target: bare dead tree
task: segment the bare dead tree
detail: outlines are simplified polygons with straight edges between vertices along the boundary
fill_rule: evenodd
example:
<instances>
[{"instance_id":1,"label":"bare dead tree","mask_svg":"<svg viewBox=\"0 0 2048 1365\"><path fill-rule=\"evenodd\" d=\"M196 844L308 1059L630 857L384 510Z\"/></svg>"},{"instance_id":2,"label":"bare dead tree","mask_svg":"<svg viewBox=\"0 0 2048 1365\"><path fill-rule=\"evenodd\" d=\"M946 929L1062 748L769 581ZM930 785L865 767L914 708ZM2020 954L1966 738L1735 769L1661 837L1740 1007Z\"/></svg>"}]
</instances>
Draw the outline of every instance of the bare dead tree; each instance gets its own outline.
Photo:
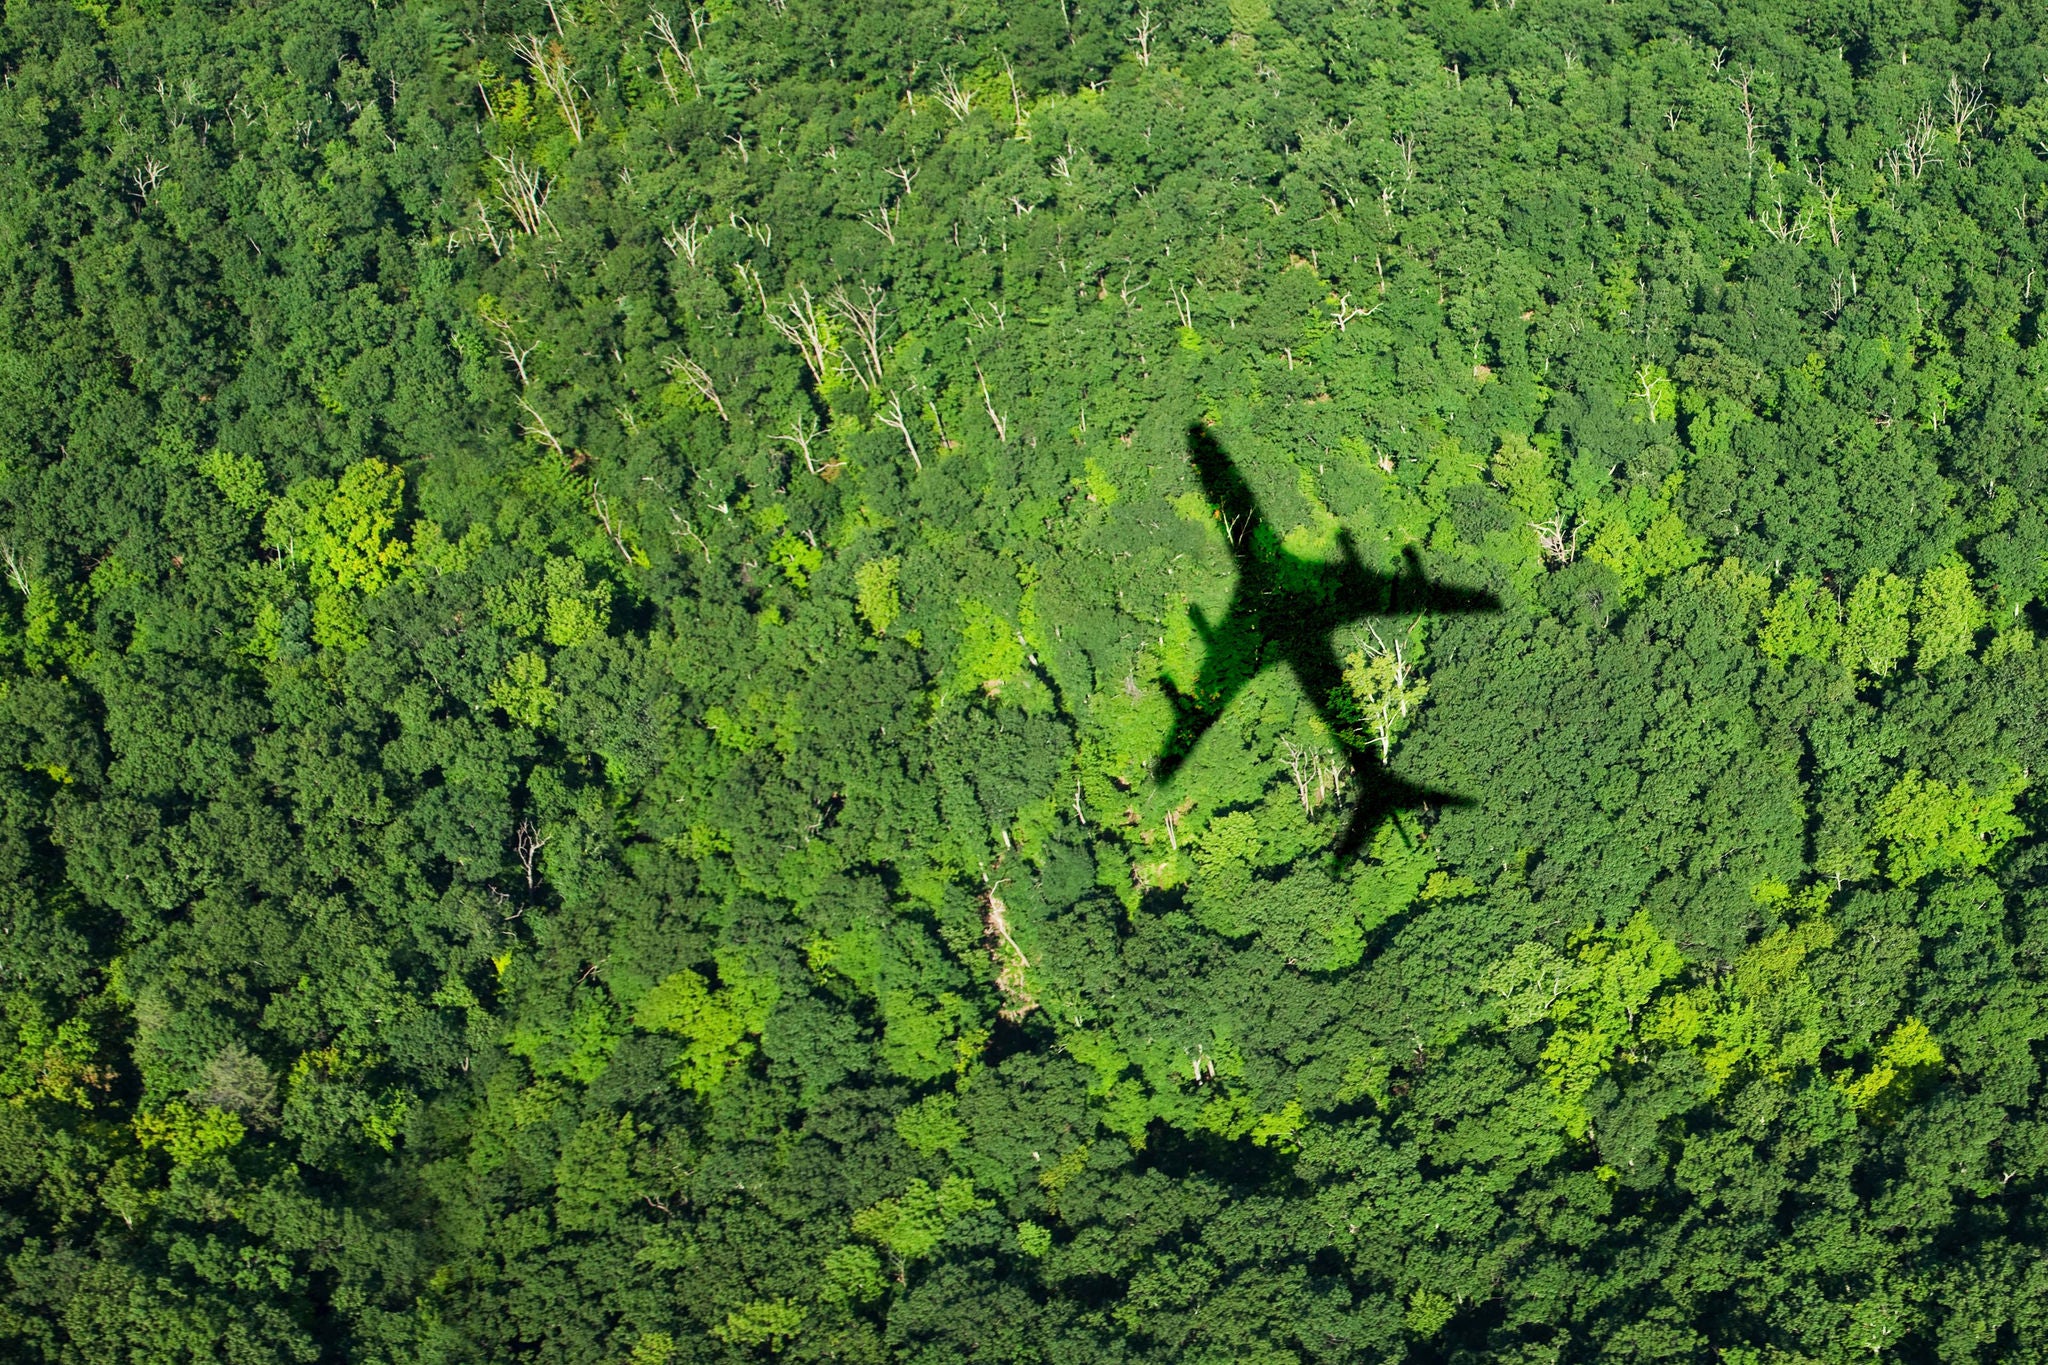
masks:
<instances>
[{"instance_id":1,"label":"bare dead tree","mask_svg":"<svg viewBox=\"0 0 2048 1365\"><path fill-rule=\"evenodd\" d=\"M535 863L538 855L550 840L542 836L530 820L522 819L515 834L515 851L524 871L527 885L530 891L536 884Z\"/></svg>"},{"instance_id":2,"label":"bare dead tree","mask_svg":"<svg viewBox=\"0 0 2048 1365\"><path fill-rule=\"evenodd\" d=\"M556 455L566 459L566 454L560 442L538 410L522 394L516 400L529 419L527 423L522 425L522 434L541 443Z\"/></svg>"},{"instance_id":3,"label":"bare dead tree","mask_svg":"<svg viewBox=\"0 0 2048 1365\"><path fill-rule=\"evenodd\" d=\"M559 235L545 209L551 185L537 169L521 161L516 152L491 155L498 170L498 190L500 199L522 229L530 236L538 236L544 226Z\"/></svg>"},{"instance_id":4,"label":"bare dead tree","mask_svg":"<svg viewBox=\"0 0 2048 1365\"><path fill-rule=\"evenodd\" d=\"M1141 66L1149 69L1151 58L1150 44L1157 31L1156 19L1152 11L1145 9L1140 12L1135 33L1136 55Z\"/></svg>"},{"instance_id":5,"label":"bare dead tree","mask_svg":"<svg viewBox=\"0 0 2048 1365\"><path fill-rule=\"evenodd\" d=\"M535 77L555 100L562 117L577 142L582 142L584 134L584 119L578 98L580 91L569 64L568 54L559 39L544 42L536 36L516 36L510 45L514 55L527 65Z\"/></svg>"},{"instance_id":6,"label":"bare dead tree","mask_svg":"<svg viewBox=\"0 0 2048 1365\"><path fill-rule=\"evenodd\" d=\"M496 230L490 221L484 201L480 198L475 201L475 211L484 239L490 243L496 256L503 257L503 247Z\"/></svg>"},{"instance_id":7,"label":"bare dead tree","mask_svg":"<svg viewBox=\"0 0 2048 1365\"><path fill-rule=\"evenodd\" d=\"M1536 534L1540 552L1546 562L1568 566L1576 557L1577 524L1564 515L1546 521L1529 523Z\"/></svg>"},{"instance_id":8,"label":"bare dead tree","mask_svg":"<svg viewBox=\"0 0 2048 1365\"><path fill-rule=\"evenodd\" d=\"M836 287L826 301L828 312L852 333L858 345L845 349L849 370L871 396L879 387L884 367L879 338L886 314L882 307L886 291L876 286L862 285L862 301L856 303L843 286Z\"/></svg>"},{"instance_id":9,"label":"bare dead tree","mask_svg":"<svg viewBox=\"0 0 2048 1365\"><path fill-rule=\"evenodd\" d=\"M168 167L151 154L130 176L138 202L146 204Z\"/></svg>"},{"instance_id":10,"label":"bare dead tree","mask_svg":"<svg viewBox=\"0 0 2048 1365\"><path fill-rule=\"evenodd\" d=\"M789 433L772 435L767 439L791 444L798 449L809 473L816 475L821 472L812 455L811 442L822 434L822 426L816 426L806 431L803 414L799 413L792 421L792 428Z\"/></svg>"},{"instance_id":11,"label":"bare dead tree","mask_svg":"<svg viewBox=\"0 0 2048 1365\"><path fill-rule=\"evenodd\" d=\"M792 320L787 322L772 313L766 315L769 323L798 349L817 384L824 385L829 363L825 324L819 318L816 305L806 286L799 282L795 292L784 301L784 309Z\"/></svg>"},{"instance_id":12,"label":"bare dead tree","mask_svg":"<svg viewBox=\"0 0 2048 1365\"><path fill-rule=\"evenodd\" d=\"M661 362L663 370L673 377L679 374L715 409L721 420L730 425L730 419L716 390L710 375L702 366L687 356L675 355L666 358Z\"/></svg>"},{"instance_id":13,"label":"bare dead tree","mask_svg":"<svg viewBox=\"0 0 2048 1365\"><path fill-rule=\"evenodd\" d=\"M701 98L701 91L690 55L682 49L669 17L665 12L655 9L648 12L651 30L679 61L692 85L694 94ZM664 83L668 82L665 61L662 65ZM670 93L674 95L673 85L669 85Z\"/></svg>"},{"instance_id":14,"label":"bare dead tree","mask_svg":"<svg viewBox=\"0 0 2048 1365\"><path fill-rule=\"evenodd\" d=\"M596 488L594 478L588 492L593 511L601 526L628 566L634 564L634 559L619 530L615 528L611 514L609 500Z\"/></svg>"},{"instance_id":15,"label":"bare dead tree","mask_svg":"<svg viewBox=\"0 0 2048 1365\"><path fill-rule=\"evenodd\" d=\"M31 586L30 581L13 545L10 541L0 541L0 563L4 563L8 583L17 591L25 597L30 596Z\"/></svg>"},{"instance_id":16,"label":"bare dead tree","mask_svg":"<svg viewBox=\"0 0 2048 1365\"><path fill-rule=\"evenodd\" d=\"M878 413L878 419L882 424L898 431L905 443L915 468L920 472L922 468L921 460L902 410L900 399L895 392L891 391L887 405Z\"/></svg>"},{"instance_id":17,"label":"bare dead tree","mask_svg":"<svg viewBox=\"0 0 2048 1365\"><path fill-rule=\"evenodd\" d=\"M1828 230L1832 244L1839 249L1841 240L1838 220L1840 189L1828 187L1824 172L1812 180L1826 216Z\"/></svg>"},{"instance_id":18,"label":"bare dead tree","mask_svg":"<svg viewBox=\"0 0 2048 1365\"><path fill-rule=\"evenodd\" d=\"M764 317L769 315L769 306L765 296L765 290L759 270L750 266L746 261L735 262L734 270L743 290L751 283Z\"/></svg>"},{"instance_id":19,"label":"bare dead tree","mask_svg":"<svg viewBox=\"0 0 2048 1365\"><path fill-rule=\"evenodd\" d=\"M1014 127L1013 140L1023 140L1025 135L1026 114L1022 106L1020 90L1009 59L1004 56L1003 63L1003 70L1008 83L1013 105Z\"/></svg>"},{"instance_id":20,"label":"bare dead tree","mask_svg":"<svg viewBox=\"0 0 2048 1365\"><path fill-rule=\"evenodd\" d=\"M999 414L994 405L981 367L977 363L975 370L986 411L1002 444L1007 445L1007 428L1005 419Z\"/></svg>"},{"instance_id":21,"label":"bare dead tree","mask_svg":"<svg viewBox=\"0 0 2048 1365\"><path fill-rule=\"evenodd\" d=\"M1759 121L1752 92L1753 70L1745 65L1738 77L1729 77L1728 82L1739 92L1740 98L1739 106L1745 123L1745 143L1747 159L1753 166L1756 156L1756 144Z\"/></svg>"},{"instance_id":22,"label":"bare dead tree","mask_svg":"<svg viewBox=\"0 0 2048 1365\"><path fill-rule=\"evenodd\" d=\"M1985 107L1983 91L1979 86L1963 86L1955 73L1951 72L1945 96L1950 111L1951 133L1954 140L1960 144L1964 134Z\"/></svg>"},{"instance_id":23,"label":"bare dead tree","mask_svg":"<svg viewBox=\"0 0 2048 1365\"><path fill-rule=\"evenodd\" d=\"M663 236L663 241L673 256L680 256L693 267L697 264L698 254L709 233L701 228L697 216L693 215L689 223L679 228L673 225Z\"/></svg>"},{"instance_id":24,"label":"bare dead tree","mask_svg":"<svg viewBox=\"0 0 2048 1365\"><path fill-rule=\"evenodd\" d=\"M884 203L871 213L859 215L860 220L881 235L893 246L896 242L895 230L899 220L900 210L898 206Z\"/></svg>"},{"instance_id":25,"label":"bare dead tree","mask_svg":"<svg viewBox=\"0 0 2048 1365\"><path fill-rule=\"evenodd\" d=\"M1348 295L1341 295L1333 303L1333 320L1341 332L1347 329L1349 321L1362 319L1375 313L1382 306L1379 302L1368 308L1359 308L1349 304Z\"/></svg>"},{"instance_id":26,"label":"bare dead tree","mask_svg":"<svg viewBox=\"0 0 2048 1365\"><path fill-rule=\"evenodd\" d=\"M530 384L525 361L535 348L532 344L521 349L517 344L512 320L487 304L479 304L479 318L497 334L501 355L515 368L523 392Z\"/></svg>"},{"instance_id":27,"label":"bare dead tree","mask_svg":"<svg viewBox=\"0 0 2048 1365\"><path fill-rule=\"evenodd\" d=\"M946 109L953 114L957 121L964 121L973 106L974 90L959 85L950 66L940 66L940 84L935 96Z\"/></svg>"}]
</instances>

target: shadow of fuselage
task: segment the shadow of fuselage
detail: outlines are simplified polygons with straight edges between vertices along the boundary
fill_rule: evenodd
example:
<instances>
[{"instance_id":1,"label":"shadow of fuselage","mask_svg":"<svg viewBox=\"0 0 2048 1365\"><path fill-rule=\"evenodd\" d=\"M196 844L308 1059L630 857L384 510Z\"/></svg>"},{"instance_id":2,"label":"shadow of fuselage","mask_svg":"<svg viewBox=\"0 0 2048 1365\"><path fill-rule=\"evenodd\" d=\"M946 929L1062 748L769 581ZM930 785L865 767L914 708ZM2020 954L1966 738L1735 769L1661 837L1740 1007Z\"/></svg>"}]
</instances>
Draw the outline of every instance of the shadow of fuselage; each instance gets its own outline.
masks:
<instances>
[{"instance_id":1,"label":"shadow of fuselage","mask_svg":"<svg viewBox=\"0 0 2048 1365\"><path fill-rule=\"evenodd\" d=\"M1365 567L1348 530L1339 534L1341 557L1335 561L1307 560L1287 550L1272 533L1260 537L1261 513L1249 484L1207 428L1195 422L1187 433L1189 456L1205 494L1226 531L1240 575L1231 602L1220 620L1212 623L1199 607L1189 608L1193 625L1206 650L1197 682L1185 690L1166 684L1177 715L1160 757L1156 774L1162 783L1172 778L1196 743L1241 690L1264 668L1281 663L1292 670L1305 696L1334 734L1345 733L1345 722L1333 709L1333 698L1345 684L1333 636L1340 627L1369 616L1492 611L1500 606L1493 594L1430 582L1413 547L1405 548L1403 572L1384 574ZM1399 809L1467 804L1465 798L1416 786L1390 773L1372 747L1353 750L1357 792L1345 834L1333 851L1342 858L1355 854L1387 814Z\"/></svg>"}]
</instances>

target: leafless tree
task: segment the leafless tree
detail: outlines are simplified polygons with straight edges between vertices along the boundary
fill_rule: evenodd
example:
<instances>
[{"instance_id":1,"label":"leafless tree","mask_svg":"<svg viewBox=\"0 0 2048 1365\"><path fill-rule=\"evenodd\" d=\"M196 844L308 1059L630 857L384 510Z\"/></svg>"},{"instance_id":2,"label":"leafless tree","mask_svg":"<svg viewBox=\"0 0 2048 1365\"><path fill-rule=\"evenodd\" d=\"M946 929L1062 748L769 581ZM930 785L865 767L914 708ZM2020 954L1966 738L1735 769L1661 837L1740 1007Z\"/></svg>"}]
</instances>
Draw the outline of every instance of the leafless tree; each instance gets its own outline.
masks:
<instances>
[{"instance_id":1,"label":"leafless tree","mask_svg":"<svg viewBox=\"0 0 2048 1365\"><path fill-rule=\"evenodd\" d=\"M1529 523L1536 534L1541 555L1547 562L1560 565L1570 564L1576 557L1577 525L1562 514L1547 521Z\"/></svg>"},{"instance_id":2,"label":"leafless tree","mask_svg":"<svg viewBox=\"0 0 2048 1365\"><path fill-rule=\"evenodd\" d=\"M922 467L921 460L902 410L900 399L895 392L891 391L887 404L878 415L878 419L882 424L898 431L902 437L916 469L921 472Z\"/></svg>"},{"instance_id":3,"label":"leafless tree","mask_svg":"<svg viewBox=\"0 0 2048 1365\"><path fill-rule=\"evenodd\" d=\"M1985 107L1983 92L1979 86L1963 86L1955 74L1951 72L1945 96L1950 112L1952 138L1959 143L1977 116Z\"/></svg>"},{"instance_id":4,"label":"leafless tree","mask_svg":"<svg viewBox=\"0 0 2048 1365\"><path fill-rule=\"evenodd\" d=\"M822 434L822 426L816 426L806 429L802 413L792 419L792 428L789 433L773 435L768 439L791 444L798 449L809 473L816 475L821 472L812 455L811 442Z\"/></svg>"},{"instance_id":5,"label":"leafless tree","mask_svg":"<svg viewBox=\"0 0 2048 1365\"><path fill-rule=\"evenodd\" d=\"M707 371L698 363L686 356L676 355L665 358L661 363L664 371L672 376L679 374L705 399L712 405L721 419L729 425L730 419Z\"/></svg>"},{"instance_id":6,"label":"leafless tree","mask_svg":"<svg viewBox=\"0 0 2048 1365\"><path fill-rule=\"evenodd\" d=\"M954 115L957 121L964 121L973 106L974 93L971 88L964 88L959 85L950 66L940 66L940 84L936 97L945 108Z\"/></svg>"},{"instance_id":7,"label":"leafless tree","mask_svg":"<svg viewBox=\"0 0 2048 1365\"><path fill-rule=\"evenodd\" d=\"M1371 316L1382 305L1378 303L1368 308L1359 308L1349 304L1348 295L1338 296L1333 305L1333 320L1342 332L1347 329L1348 322Z\"/></svg>"},{"instance_id":8,"label":"leafless tree","mask_svg":"<svg viewBox=\"0 0 2048 1365\"><path fill-rule=\"evenodd\" d=\"M519 377L522 391L530 384L525 361L535 348L531 345L521 348L516 343L513 320L486 304L480 304L478 311L481 320L497 334L501 354L514 368Z\"/></svg>"},{"instance_id":9,"label":"leafless tree","mask_svg":"<svg viewBox=\"0 0 2048 1365\"><path fill-rule=\"evenodd\" d=\"M826 301L829 313L846 327L858 344L844 349L851 372L871 396L879 387L884 367L879 338L886 314L882 307L886 291L873 285L862 285L862 301L856 303L844 286L836 287Z\"/></svg>"},{"instance_id":10,"label":"leafless tree","mask_svg":"<svg viewBox=\"0 0 2048 1365\"><path fill-rule=\"evenodd\" d=\"M498 190L500 200L525 232L530 236L537 236L544 226L559 236L545 208L551 186L537 169L521 161L516 152L491 155L498 169Z\"/></svg>"},{"instance_id":11,"label":"leafless tree","mask_svg":"<svg viewBox=\"0 0 2048 1365\"><path fill-rule=\"evenodd\" d=\"M766 315L770 324L797 348L818 385L823 385L829 364L825 324L819 319L816 305L806 286L799 282L795 292L784 301L784 309L792 320L787 322L772 313Z\"/></svg>"},{"instance_id":12,"label":"leafless tree","mask_svg":"<svg viewBox=\"0 0 2048 1365\"><path fill-rule=\"evenodd\" d=\"M139 202L146 204L168 167L151 154L142 164L131 173L130 180L135 187L135 194Z\"/></svg>"},{"instance_id":13,"label":"leafless tree","mask_svg":"<svg viewBox=\"0 0 2048 1365\"><path fill-rule=\"evenodd\" d=\"M559 440L541 414L522 394L516 399L529 421L522 425L522 434L539 442L558 456L566 458L566 454Z\"/></svg>"},{"instance_id":14,"label":"leafless tree","mask_svg":"<svg viewBox=\"0 0 2048 1365\"><path fill-rule=\"evenodd\" d=\"M1007 444L1007 427L1005 419L999 414L992 401L987 383L980 366L976 365L975 370L986 411L1002 444Z\"/></svg>"},{"instance_id":15,"label":"leafless tree","mask_svg":"<svg viewBox=\"0 0 2048 1365\"><path fill-rule=\"evenodd\" d=\"M892 245L896 243L895 229L899 220L900 210L899 206L883 203L873 213L859 215L861 221L884 237Z\"/></svg>"},{"instance_id":16,"label":"leafless tree","mask_svg":"<svg viewBox=\"0 0 2048 1365\"><path fill-rule=\"evenodd\" d=\"M530 820L522 819L515 834L515 852L522 866L529 891L536 886L535 862L541 850L549 840L542 836Z\"/></svg>"},{"instance_id":17,"label":"leafless tree","mask_svg":"<svg viewBox=\"0 0 2048 1365\"><path fill-rule=\"evenodd\" d=\"M480 198L475 201L475 209L482 236L492 245L495 256L502 257L503 247L495 227L491 222L484 201Z\"/></svg>"},{"instance_id":18,"label":"leafless tree","mask_svg":"<svg viewBox=\"0 0 2048 1365\"><path fill-rule=\"evenodd\" d=\"M4 564L7 581L14 589L25 597L29 596L31 589L30 581L14 546L10 541L0 541L0 564Z\"/></svg>"},{"instance_id":19,"label":"leafless tree","mask_svg":"<svg viewBox=\"0 0 2048 1365\"><path fill-rule=\"evenodd\" d=\"M516 36L510 45L514 55L527 65L535 77L556 101L559 110L575 141L582 142L584 134L584 122L579 100L580 91L570 67L567 51L559 40L543 41L535 36Z\"/></svg>"},{"instance_id":20,"label":"leafless tree","mask_svg":"<svg viewBox=\"0 0 2048 1365\"><path fill-rule=\"evenodd\" d=\"M1752 93L1753 70L1746 66L1738 77L1728 78L1730 84L1736 88L1740 96L1739 106L1745 123L1745 143L1747 159L1753 166L1756 156L1756 146L1759 118Z\"/></svg>"},{"instance_id":21,"label":"leafless tree","mask_svg":"<svg viewBox=\"0 0 2048 1365\"><path fill-rule=\"evenodd\" d=\"M697 217L693 215L689 223L679 228L673 225L663 236L663 241L673 256L679 256L685 259L692 267L696 266L698 254L709 233L701 228Z\"/></svg>"},{"instance_id":22,"label":"leafless tree","mask_svg":"<svg viewBox=\"0 0 2048 1365\"><path fill-rule=\"evenodd\" d=\"M669 17L665 12L655 9L649 11L649 19L652 32L678 59L693 87L693 94L701 97L701 91L690 55L682 49ZM668 82L665 61L662 65L664 83ZM674 94L672 84L669 91ZM661 56L657 53L658 62Z\"/></svg>"},{"instance_id":23,"label":"leafless tree","mask_svg":"<svg viewBox=\"0 0 2048 1365\"><path fill-rule=\"evenodd\" d=\"M1137 58L1142 66L1149 69L1151 59L1150 42L1157 32L1156 18L1152 11L1145 9L1139 13L1135 37Z\"/></svg>"}]
</instances>

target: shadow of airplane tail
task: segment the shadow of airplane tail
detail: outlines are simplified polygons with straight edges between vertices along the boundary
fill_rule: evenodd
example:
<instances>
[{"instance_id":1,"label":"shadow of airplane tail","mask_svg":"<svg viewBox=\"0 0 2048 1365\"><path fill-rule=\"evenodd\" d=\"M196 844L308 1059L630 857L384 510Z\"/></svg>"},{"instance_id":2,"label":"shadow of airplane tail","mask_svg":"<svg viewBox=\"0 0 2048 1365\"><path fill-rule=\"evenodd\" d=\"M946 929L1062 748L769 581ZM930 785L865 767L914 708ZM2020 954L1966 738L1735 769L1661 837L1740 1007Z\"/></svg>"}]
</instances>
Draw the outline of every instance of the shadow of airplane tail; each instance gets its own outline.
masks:
<instances>
[{"instance_id":1,"label":"shadow of airplane tail","mask_svg":"<svg viewBox=\"0 0 2048 1365\"><path fill-rule=\"evenodd\" d=\"M1361 856L1382 822L1397 811L1460 808L1474 804L1469 798L1457 794L1427 789L1395 776L1375 759L1362 759L1357 766L1358 792L1343 834L1330 849L1332 856L1342 862Z\"/></svg>"}]
</instances>

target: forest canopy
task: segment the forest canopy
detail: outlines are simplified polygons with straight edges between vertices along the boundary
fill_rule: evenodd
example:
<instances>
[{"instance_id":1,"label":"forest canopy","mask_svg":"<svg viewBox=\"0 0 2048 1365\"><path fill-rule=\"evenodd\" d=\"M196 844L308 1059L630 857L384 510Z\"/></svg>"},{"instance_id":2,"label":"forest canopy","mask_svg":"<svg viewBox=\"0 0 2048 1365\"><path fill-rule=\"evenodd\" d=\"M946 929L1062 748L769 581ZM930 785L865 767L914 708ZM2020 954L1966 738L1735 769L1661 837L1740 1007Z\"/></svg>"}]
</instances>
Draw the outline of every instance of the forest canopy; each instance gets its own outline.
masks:
<instances>
[{"instance_id":1,"label":"forest canopy","mask_svg":"<svg viewBox=\"0 0 2048 1365\"><path fill-rule=\"evenodd\" d=\"M1493 0L371 0L6 0L0 68L0 1342L26 1362L1083 1363L2003 1361L2048 1358L2048 1131L2039 1114L2048 1031L2048 657L2047 50L2038 3Z\"/></svg>"}]
</instances>

